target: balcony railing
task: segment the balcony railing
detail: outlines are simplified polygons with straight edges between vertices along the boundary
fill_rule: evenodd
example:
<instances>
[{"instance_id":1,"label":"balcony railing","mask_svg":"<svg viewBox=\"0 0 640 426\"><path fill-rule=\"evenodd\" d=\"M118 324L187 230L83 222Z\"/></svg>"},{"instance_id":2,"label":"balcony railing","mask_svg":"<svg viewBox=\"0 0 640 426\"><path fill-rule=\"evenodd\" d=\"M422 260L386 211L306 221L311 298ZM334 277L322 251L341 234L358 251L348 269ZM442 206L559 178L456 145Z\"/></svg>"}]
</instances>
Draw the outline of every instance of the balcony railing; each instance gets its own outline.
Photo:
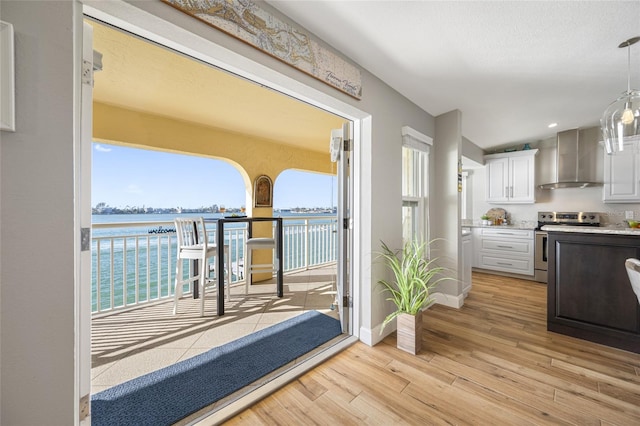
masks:
<instances>
[{"instance_id":1,"label":"balcony railing","mask_svg":"<svg viewBox=\"0 0 640 426\"><path fill-rule=\"evenodd\" d=\"M136 222L92 224L92 313L96 314L129 308L173 297L173 285L175 278L176 236L172 222ZM336 218L331 216L283 218L284 273L298 271L327 264L336 261ZM232 284L243 280L243 262L247 229L244 223L225 227L225 243L229 244L232 263ZM216 234L215 224L209 224L207 231L210 242L215 242ZM188 267L184 275L193 273ZM193 289L184 290L189 293Z\"/></svg>"}]
</instances>

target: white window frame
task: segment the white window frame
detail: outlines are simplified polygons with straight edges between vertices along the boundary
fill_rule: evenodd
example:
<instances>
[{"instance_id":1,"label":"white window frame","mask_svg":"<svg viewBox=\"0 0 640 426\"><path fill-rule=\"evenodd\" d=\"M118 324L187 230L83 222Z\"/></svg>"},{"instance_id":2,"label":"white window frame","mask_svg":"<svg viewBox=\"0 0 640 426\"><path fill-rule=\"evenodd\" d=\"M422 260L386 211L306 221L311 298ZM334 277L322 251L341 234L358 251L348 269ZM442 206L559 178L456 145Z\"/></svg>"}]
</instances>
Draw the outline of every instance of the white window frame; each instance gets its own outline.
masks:
<instances>
[{"instance_id":1,"label":"white window frame","mask_svg":"<svg viewBox=\"0 0 640 426\"><path fill-rule=\"evenodd\" d=\"M418 151L424 154L423 159L418 170L413 171L418 173L417 179L414 175L412 180L420 183L419 195L405 195L403 187L402 202L402 209L406 204L413 205L417 204L416 215L415 220L417 224L415 228L419 238L423 241L429 241L429 236L430 232L429 227L428 209L429 189L429 175L430 151L433 144L433 139L415 130L408 126L402 126L402 147ZM403 163L402 172L403 179L405 179L405 169ZM404 214L401 219L404 221ZM403 224L403 234L404 232L404 223Z\"/></svg>"},{"instance_id":2,"label":"white window frame","mask_svg":"<svg viewBox=\"0 0 640 426\"><path fill-rule=\"evenodd\" d=\"M468 215L467 209L468 207L468 198L469 194L468 189L468 183L469 171L463 171L462 174L461 198L461 220L471 219Z\"/></svg>"}]
</instances>

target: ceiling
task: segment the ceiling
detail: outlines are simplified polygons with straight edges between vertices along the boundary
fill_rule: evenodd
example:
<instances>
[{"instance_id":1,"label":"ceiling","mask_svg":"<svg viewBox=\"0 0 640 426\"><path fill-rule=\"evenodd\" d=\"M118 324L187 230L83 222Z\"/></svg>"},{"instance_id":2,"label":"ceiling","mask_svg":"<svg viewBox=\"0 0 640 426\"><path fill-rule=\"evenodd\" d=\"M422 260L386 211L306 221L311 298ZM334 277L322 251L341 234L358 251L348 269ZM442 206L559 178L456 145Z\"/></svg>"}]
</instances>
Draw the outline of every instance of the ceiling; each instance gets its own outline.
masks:
<instances>
[{"instance_id":1,"label":"ceiling","mask_svg":"<svg viewBox=\"0 0 640 426\"><path fill-rule=\"evenodd\" d=\"M623 41L640 34L640 1L621 2L617 1L499 1L293 1L267 0L270 4L379 78L434 116L456 109L461 110L463 136L485 150L545 139L562 130L596 126L604 109L627 89L627 51L616 47ZM329 129L340 127L343 119L258 85L118 31L94 23L94 48L103 54L103 71L96 74L94 96L96 101L251 135L322 152L327 151ZM631 47L632 87L640 88L640 43ZM559 124L554 130L547 127L553 121Z\"/></svg>"},{"instance_id":2,"label":"ceiling","mask_svg":"<svg viewBox=\"0 0 640 426\"><path fill-rule=\"evenodd\" d=\"M327 153L331 129L340 128L344 119L267 88L217 69L125 33L92 21L94 29L94 49L103 54L103 69L95 74L93 101L212 127L316 151Z\"/></svg>"},{"instance_id":3,"label":"ceiling","mask_svg":"<svg viewBox=\"0 0 640 426\"><path fill-rule=\"evenodd\" d=\"M462 111L462 135L484 149L536 141L553 135L558 131L599 125L599 120L606 107L627 89L627 49L617 49L621 42L640 34L640 1L472 1L314 1L266 0L270 4L395 89L434 116L456 109ZM640 43L631 47L632 88L640 88ZM553 122L559 123L555 130L547 127Z\"/></svg>"}]
</instances>

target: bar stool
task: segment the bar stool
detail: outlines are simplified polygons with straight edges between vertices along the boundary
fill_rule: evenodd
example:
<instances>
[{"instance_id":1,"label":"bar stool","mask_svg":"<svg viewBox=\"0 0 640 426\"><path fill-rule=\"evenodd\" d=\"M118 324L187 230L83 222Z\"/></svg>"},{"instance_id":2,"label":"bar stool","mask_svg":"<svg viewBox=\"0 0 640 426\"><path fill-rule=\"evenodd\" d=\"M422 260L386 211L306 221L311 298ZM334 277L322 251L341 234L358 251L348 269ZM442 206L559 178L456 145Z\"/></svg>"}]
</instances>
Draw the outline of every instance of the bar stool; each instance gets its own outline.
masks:
<instances>
[{"instance_id":1,"label":"bar stool","mask_svg":"<svg viewBox=\"0 0 640 426\"><path fill-rule=\"evenodd\" d=\"M261 264L252 265L252 254L253 250L274 250L275 254L276 246L276 240L273 238L268 238L260 237L258 238L249 238L246 242L246 260L244 265L245 285L245 295L247 295L251 281L252 274L257 273L277 273L279 262L276 255L273 263Z\"/></svg>"},{"instance_id":2,"label":"bar stool","mask_svg":"<svg viewBox=\"0 0 640 426\"><path fill-rule=\"evenodd\" d=\"M214 258L218 255L218 247L209 243L203 217L198 218L175 218L174 223L176 228L177 240L177 248L176 273L174 287L174 305L173 314L177 314L178 302L182 295L184 284L196 281L198 284L200 296L200 316L204 316L204 310L205 290L217 281L210 278L211 270L208 260ZM184 260L198 260L198 274L184 279L183 270L183 264ZM227 301L230 297L231 267L229 252L229 245L225 244L223 248L225 256L227 260L227 267L224 274L226 279L227 287Z\"/></svg>"}]
</instances>

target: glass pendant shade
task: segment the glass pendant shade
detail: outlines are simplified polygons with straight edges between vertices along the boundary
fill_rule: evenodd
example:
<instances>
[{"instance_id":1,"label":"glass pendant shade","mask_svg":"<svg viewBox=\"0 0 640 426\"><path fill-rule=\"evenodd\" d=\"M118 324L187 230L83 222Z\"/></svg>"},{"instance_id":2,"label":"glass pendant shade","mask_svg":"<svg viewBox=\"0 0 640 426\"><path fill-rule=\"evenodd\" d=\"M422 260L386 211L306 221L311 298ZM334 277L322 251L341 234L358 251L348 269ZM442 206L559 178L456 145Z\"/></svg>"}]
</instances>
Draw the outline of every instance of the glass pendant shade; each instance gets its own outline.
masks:
<instances>
[{"instance_id":1,"label":"glass pendant shade","mask_svg":"<svg viewBox=\"0 0 640 426\"><path fill-rule=\"evenodd\" d=\"M612 154L623 151L632 147L631 151L640 152L640 138L636 137L640 135L640 91L631 89L631 58L630 47L634 44L640 41L640 37L633 37L621 43L618 48L627 48L628 58L627 89L622 95L607 107L601 119L601 126L605 147L607 154Z\"/></svg>"},{"instance_id":2,"label":"glass pendant shade","mask_svg":"<svg viewBox=\"0 0 640 426\"><path fill-rule=\"evenodd\" d=\"M606 152L609 154L625 150L625 140L630 141L631 137L640 135L640 91L633 90L629 92L626 92L615 101L609 105L605 111L601 120L601 125ZM626 148L629 149L629 143ZM640 150L636 147L636 151Z\"/></svg>"}]
</instances>

